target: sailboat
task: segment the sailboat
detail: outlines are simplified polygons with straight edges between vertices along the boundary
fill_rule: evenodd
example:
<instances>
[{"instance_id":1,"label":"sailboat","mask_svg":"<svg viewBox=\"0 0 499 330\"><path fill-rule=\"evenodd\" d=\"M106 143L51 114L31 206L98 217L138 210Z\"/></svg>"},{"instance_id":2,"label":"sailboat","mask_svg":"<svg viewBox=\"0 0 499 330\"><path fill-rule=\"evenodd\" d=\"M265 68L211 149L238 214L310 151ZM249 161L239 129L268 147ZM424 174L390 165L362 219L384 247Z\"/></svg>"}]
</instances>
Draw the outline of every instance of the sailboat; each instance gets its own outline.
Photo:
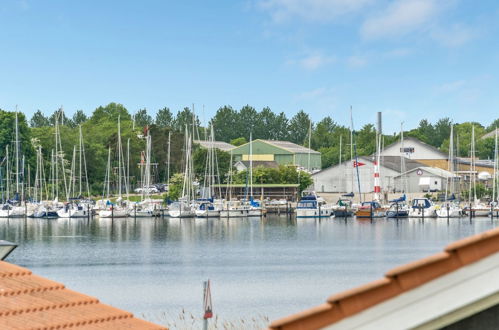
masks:
<instances>
[{"instance_id":1,"label":"sailboat","mask_svg":"<svg viewBox=\"0 0 499 330\"><path fill-rule=\"evenodd\" d=\"M156 203L150 198L151 176L151 161L152 139L148 128L147 127L146 142L146 151L141 156L141 162L142 184L142 196L141 201L132 205L129 210L129 216L134 217L155 217L160 215L160 210L157 203Z\"/></svg>"},{"instance_id":2,"label":"sailboat","mask_svg":"<svg viewBox=\"0 0 499 330\"><path fill-rule=\"evenodd\" d=\"M15 173L14 173L16 180L15 190L13 199L9 199L10 197L10 192L7 193L7 197L9 200L1 207L0 212L0 218L17 218L26 216L26 209L27 207L23 192L24 188L23 181L22 183L20 179L24 177L24 167L25 166L21 167L19 154L20 150L19 131L18 126L18 115L17 108L16 106L15 119L15 142L14 140L15 154ZM7 158L7 169L6 174L7 182L11 181L10 180L10 172L8 158ZM8 157L8 147L7 149L7 156Z\"/></svg>"},{"instance_id":3,"label":"sailboat","mask_svg":"<svg viewBox=\"0 0 499 330\"><path fill-rule=\"evenodd\" d=\"M445 201L436 212L438 217L443 218L458 217L462 217L462 210L455 196L455 183L453 175L452 177L447 177L446 184ZM449 153L449 159L448 170L454 175L454 155L453 128L453 124L450 128Z\"/></svg>"},{"instance_id":4,"label":"sailboat","mask_svg":"<svg viewBox=\"0 0 499 330\"><path fill-rule=\"evenodd\" d=\"M127 196L128 194L128 187L125 175L125 170L123 164L123 154L121 136L121 130L120 119L118 116L118 142L117 146L118 160L117 172L118 186L118 198L116 199L116 203L112 203L109 198L110 196L111 168L111 148L108 149L108 160L106 172L106 178L104 184L104 195L106 196L105 203L105 207L98 212L99 218L123 218L128 216L128 209L127 205L123 200L122 192L123 186L123 182L122 178L125 177L125 186Z\"/></svg>"},{"instance_id":5,"label":"sailboat","mask_svg":"<svg viewBox=\"0 0 499 330\"><path fill-rule=\"evenodd\" d=\"M209 145L207 151L207 156L206 160L204 181L202 193L202 198L196 200L196 207L195 212L197 217L220 217L220 211L223 207L223 201L217 200L219 201L214 200L214 185L219 183L218 162L216 152L214 145L214 130L212 124L209 139ZM221 195L219 189L219 197Z\"/></svg>"},{"instance_id":6,"label":"sailboat","mask_svg":"<svg viewBox=\"0 0 499 330\"><path fill-rule=\"evenodd\" d=\"M403 121L401 124L400 137L401 144L400 153L400 160L401 186L401 190L403 194L400 198L389 201L391 203L388 210L386 212L386 218L401 218L409 216L409 208L406 202L406 197L405 193L408 191L407 186L407 179L405 173L406 172L404 148Z\"/></svg>"},{"instance_id":7,"label":"sailboat","mask_svg":"<svg viewBox=\"0 0 499 330\"><path fill-rule=\"evenodd\" d=\"M356 218L371 218L369 219L376 218L385 217L386 211L387 209L381 205L380 201L381 197L380 175L381 145L382 135L378 130L376 137L376 158L374 162L374 192L372 201L366 201L361 203L355 214Z\"/></svg>"},{"instance_id":8,"label":"sailboat","mask_svg":"<svg viewBox=\"0 0 499 330\"><path fill-rule=\"evenodd\" d=\"M482 202L477 198L476 189L476 181L477 173L476 169L475 148L475 131L474 126L472 126L471 149L471 160L470 175L471 177L469 189L469 205L462 210L469 215L469 212L471 212L473 216L488 216L490 213L490 207Z\"/></svg>"},{"instance_id":9,"label":"sailboat","mask_svg":"<svg viewBox=\"0 0 499 330\"><path fill-rule=\"evenodd\" d=\"M81 125L79 127L79 140L78 155L79 153L78 172L76 169L76 146L74 146L73 152L71 174L69 192L69 196L75 195L77 197L72 197L63 205L65 206L57 211L57 215L62 218L85 218L90 216L92 212L93 204L89 199L90 194L87 173L87 169L85 152L82 132ZM85 183L85 190L87 198L86 200L83 196L83 183ZM76 194L76 182L78 182L78 193Z\"/></svg>"},{"instance_id":10,"label":"sailboat","mask_svg":"<svg viewBox=\"0 0 499 330\"><path fill-rule=\"evenodd\" d=\"M195 216L195 212L191 203L195 195L193 183L193 172L192 149L192 139L186 127L185 136L185 164L183 184L182 197L177 201L170 204L169 209L169 216L175 218L191 218Z\"/></svg>"}]
</instances>

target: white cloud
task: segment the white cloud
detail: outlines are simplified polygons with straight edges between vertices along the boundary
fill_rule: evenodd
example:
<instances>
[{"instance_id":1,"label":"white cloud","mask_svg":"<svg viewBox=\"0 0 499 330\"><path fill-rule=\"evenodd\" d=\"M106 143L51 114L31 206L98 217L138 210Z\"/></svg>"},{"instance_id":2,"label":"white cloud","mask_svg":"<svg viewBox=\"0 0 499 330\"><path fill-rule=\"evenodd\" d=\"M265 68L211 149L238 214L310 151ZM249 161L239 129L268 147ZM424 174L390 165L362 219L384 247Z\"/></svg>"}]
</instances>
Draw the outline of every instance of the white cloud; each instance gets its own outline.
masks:
<instances>
[{"instance_id":1,"label":"white cloud","mask_svg":"<svg viewBox=\"0 0 499 330\"><path fill-rule=\"evenodd\" d=\"M298 65L303 68L307 70L312 71L316 70L319 68L331 63L335 61L335 58L330 56L326 56L321 54L311 54L300 59L294 60L289 60L285 63L292 65Z\"/></svg>"},{"instance_id":2,"label":"white cloud","mask_svg":"<svg viewBox=\"0 0 499 330\"><path fill-rule=\"evenodd\" d=\"M353 56L349 56L351 57L347 58L347 63L349 67L355 68L359 68L364 67L367 63L367 59L364 57L355 55Z\"/></svg>"},{"instance_id":3,"label":"white cloud","mask_svg":"<svg viewBox=\"0 0 499 330\"><path fill-rule=\"evenodd\" d=\"M435 17L439 10L436 0L397 0L390 5L382 12L366 20L363 24L360 31L362 36L367 39L377 39L398 36L420 29L425 29L430 20Z\"/></svg>"},{"instance_id":4,"label":"white cloud","mask_svg":"<svg viewBox=\"0 0 499 330\"><path fill-rule=\"evenodd\" d=\"M373 0L262 0L258 3L259 7L269 12L274 22L281 23L296 18L314 22L329 22L341 16L353 13L365 8L367 6L373 2Z\"/></svg>"},{"instance_id":5,"label":"white cloud","mask_svg":"<svg viewBox=\"0 0 499 330\"><path fill-rule=\"evenodd\" d=\"M447 29L436 29L432 31L431 36L437 41L443 45L449 47L456 47L461 46L466 43L473 38L474 32L469 28L462 25L457 24Z\"/></svg>"},{"instance_id":6,"label":"white cloud","mask_svg":"<svg viewBox=\"0 0 499 330\"><path fill-rule=\"evenodd\" d=\"M466 81L464 80L455 80L457 81L448 82L443 84L439 86L438 90L442 92L453 92L458 90L462 88L466 83Z\"/></svg>"},{"instance_id":7,"label":"white cloud","mask_svg":"<svg viewBox=\"0 0 499 330\"><path fill-rule=\"evenodd\" d=\"M394 58L403 57L411 54L412 52L410 49L406 48L399 48L395 49L388 51L385 53L384 54L385 57Z\"/></svg>"}]
</instances>

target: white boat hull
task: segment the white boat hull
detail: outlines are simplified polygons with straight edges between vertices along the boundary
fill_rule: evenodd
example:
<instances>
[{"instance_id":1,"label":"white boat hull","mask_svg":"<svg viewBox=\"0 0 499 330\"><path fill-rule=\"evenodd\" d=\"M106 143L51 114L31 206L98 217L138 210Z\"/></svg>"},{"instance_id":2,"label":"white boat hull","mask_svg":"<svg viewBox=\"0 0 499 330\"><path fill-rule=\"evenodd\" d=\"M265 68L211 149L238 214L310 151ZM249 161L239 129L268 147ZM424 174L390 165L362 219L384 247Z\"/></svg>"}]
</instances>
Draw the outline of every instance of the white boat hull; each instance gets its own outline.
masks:
<instances>
[{"instance_id":1,"label":"white boat hull","mask_svg":"<svg viewBox=\"0 0 499 330\"><path fill-rule=\"evenodd\" d=\"M409 217L418 218L432 218L437 216L437 214L435 209L432 205L432 207L426 208L421 209L417 208L416 209L412 208L411 209L409 213Z\"/></svg>"},{"instance_id":2,"label":"white boat hull","mask_svg":"<svg viewBox=\"0 0 499 330\"><path fill-rule=\"evenodd\" d=\"M128 216L128 213L126 209L116 209L112 210L100 210L98 214L100 218L124 218Z\"/></svg>"},{"instance_id":3,"label":"white boat hull","mask_svg":"<svg viewBox=\"0 0 499 330\"><path fill-rule=\"evenodd\" d=\"M296 209L296 217L299 218L312 218L331 217L332 215L332 209L328 208L307 209L303 208L304 209Z\"/></svg>"},{"instance_id":4,"label":"white boat hull","mask_svg":"<svg viewBox=\"0 0 499 330\"><path fill-rule=\"evenodd\" d=\"M220 217L221 215L221 211L219 210L196 210L195 213L196 217L204 218L211 217L215 218L216 217Z\"/></svg>"}]
</instances>

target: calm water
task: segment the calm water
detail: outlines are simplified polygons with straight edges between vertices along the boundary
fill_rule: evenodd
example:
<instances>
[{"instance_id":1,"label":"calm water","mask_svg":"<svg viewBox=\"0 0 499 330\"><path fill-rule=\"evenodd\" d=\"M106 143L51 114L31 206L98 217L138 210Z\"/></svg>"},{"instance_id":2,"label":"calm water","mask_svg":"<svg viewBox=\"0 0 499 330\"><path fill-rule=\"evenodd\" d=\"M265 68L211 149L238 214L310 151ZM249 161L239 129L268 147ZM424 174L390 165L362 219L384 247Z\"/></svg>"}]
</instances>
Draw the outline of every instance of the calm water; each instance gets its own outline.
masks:
<instances>
[{"instance_id":1,"label":"calm water","mask_svg":"<svg viewBox=\"0 0 499 330\"><path fill-rule=\"evenodd\" d=\"M270 217L266 219L184 220L173 219L107 220L16 220L0 220L0 237L21 244L7 260L31 269L38 274L63 283L69 288L97 297L104 302L156 321L156 316L166 311L172 315L184 309L201 315L202 303L202 280L212 279L212 294L215 313L226 319L256 315L265 315L273 319L293 313L324 302L329 295L378 278L390 268L440 251L447 243L497 226L499 221L482 218L475 219L471 222L467 219L438 220L432 219L422 221L417 219L361 221L353 220L296 220L283 217Z\"/></svg>"}]
</instances>

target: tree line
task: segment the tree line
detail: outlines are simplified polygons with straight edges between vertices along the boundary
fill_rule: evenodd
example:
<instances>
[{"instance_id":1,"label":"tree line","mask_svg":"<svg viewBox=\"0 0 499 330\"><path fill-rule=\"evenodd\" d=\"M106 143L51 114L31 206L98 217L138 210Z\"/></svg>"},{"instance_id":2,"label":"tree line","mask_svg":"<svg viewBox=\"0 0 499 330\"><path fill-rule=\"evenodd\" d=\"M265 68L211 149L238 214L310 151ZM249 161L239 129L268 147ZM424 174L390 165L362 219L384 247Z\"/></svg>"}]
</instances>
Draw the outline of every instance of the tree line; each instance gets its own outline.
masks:
<instances>
[{"instance_id":1,"label":"tree line","mask_svg":"<svg viewBox=\"0 0 499 330\"><path fill-rule=\"evenodd\" d=\"M166 182L167 178L167 142L170 135L171 141L170 175L182 171L184 153L183 146L185 127L194 132L194 139L205 139L207 130L205 126L214 125L215 139L238 145L244 143L250 139L262 139L285 140L306 146L310 143L311 148L322 153L322 168L333 165L350 158L350 127L338 124L330 115L314 123L308 114L301 110L290 118L283 112L277 113L266 107L259 111L248 105L237 110L229 106L220 107L212 118L206 123L201 123L199 116L190 108L186 107L174 113L167 107L158 110L153 116L144 108L133 113L117 102L96 108L89 116L82 110L77 111L70 118L59 108L51 114L45 114L38 109L28 121L24 114L19 113L19 128L22 152L26 156L26 165L35 168L35 148L41 146L45 161L50 161L51 150L54 149L55 118L59 115L60 131L65 158L70 160L74 145L78 145L78 126L82 128L87 156L88 175L93 192L101 190L107 162L108 147L113 151L113 159L116 159L117 123L120 117L123 144L130 149L130 170L131 182L137 184L140 176L140 155L145 146L142 130L147 127L152 137L153 172L156 181ZM423 118L415 129L404 132L404 136L414 137L445 152L448 152L450 128L454 124L455 140L458 156L465 157L469 156L472 126L475 130L476 140L476 154L481 158L493 158L494 144L493 138L479 139L486 133L492 131L499 123L499 118L487 127L475 122L453 123L450 118L443 118L433 123ZM375 150L376 131L373 124L366 124L353 132L358 155L371 155ZM14 113L0 110L0 156L5 157L6 146L14 140ZM194 150L196 162L196 172L202 176L205 152ZM387 145L399 139L399 134L383 135L383 144ZM220 153L220 165L226 172L229 167L229 156Z\"/></svg>"}]
</instances>

